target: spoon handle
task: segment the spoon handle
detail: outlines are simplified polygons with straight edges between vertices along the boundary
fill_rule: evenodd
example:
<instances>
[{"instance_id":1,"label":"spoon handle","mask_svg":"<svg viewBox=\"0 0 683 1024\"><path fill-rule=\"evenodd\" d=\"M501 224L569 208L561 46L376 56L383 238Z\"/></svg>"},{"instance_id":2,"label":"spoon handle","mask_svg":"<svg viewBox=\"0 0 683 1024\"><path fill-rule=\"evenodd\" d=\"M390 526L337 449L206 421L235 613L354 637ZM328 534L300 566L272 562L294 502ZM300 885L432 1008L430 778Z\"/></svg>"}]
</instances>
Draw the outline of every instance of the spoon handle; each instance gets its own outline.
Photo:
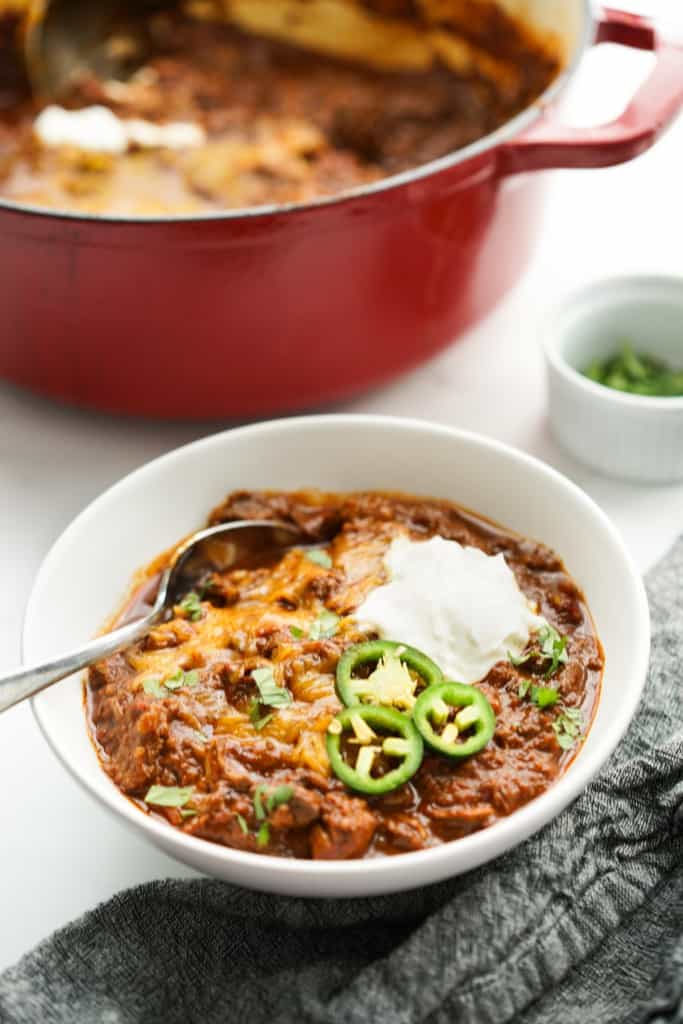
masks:
<instances>
[{"instance_id":1,"label":"spoon handle","mask_svg":"<svg viewBox=\"0 0 683 1024\"><path fill-rule=\"evenodd\" d=\"M125 648L145 635L158 618L158 613L155 611L150 614L94 639L78 649L45 663L31 666L18 672L0 677L0 713L20 702L36 694L56 682L84 668Z\"/></svg>"}]
</instances>

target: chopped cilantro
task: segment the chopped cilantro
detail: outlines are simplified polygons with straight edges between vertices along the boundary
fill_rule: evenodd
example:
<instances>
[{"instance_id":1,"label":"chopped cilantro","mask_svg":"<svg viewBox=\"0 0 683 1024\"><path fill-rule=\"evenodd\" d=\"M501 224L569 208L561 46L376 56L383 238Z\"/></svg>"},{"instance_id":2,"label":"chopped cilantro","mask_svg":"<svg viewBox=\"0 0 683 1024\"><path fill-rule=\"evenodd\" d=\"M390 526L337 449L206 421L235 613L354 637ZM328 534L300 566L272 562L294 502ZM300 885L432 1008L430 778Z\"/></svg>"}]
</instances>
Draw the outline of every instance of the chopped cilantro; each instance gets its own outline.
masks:
<instances>
[{"instance_id":1,"label":"chopped cilantro","mask_svg":"<svg viewBox=\"0 0 683 1024\"><path fill-rule=\"evenodd\" d=\"M165 698L171 693L183 686L194 686L198 684L199 680L199 673L196 669L185 672L181 669L177 669L174 673L162 681L157 677L149 677L143 680L143 689L146 694L158 698Z\"/></svg>"},{"instance_id":2,"label":"chopped cilantro","mask_svg":"<svg viewBox=\"0 0 683 1024\"><path fill-rule=\"evenodd\" d=\"M164 680L164 685L168 691L174 691L182 687L196 686L199 681L199 674L198 670L194 669L186 672L179 668L173 675Z\"/></svg>"},{"instance_id":3,"label":"chopped cilantro","mask_svg":"<svg viewBox=\"0 0 683 1024\"><path fill-rule=\"evenodd\" d=\"M267 813L271 813L280 806L289 802L294 794L293 786L285 784L278 787L269 794L266 803Z\"/></svg>"},{"instance_id":4,"label":"chopped cilantro","mask_svg":"<svg viewBox=\"0 0 683 1024\"><path fill-rule=\"evenodd\" d=\"M545 678L549 678L556 672L560 665L566 664L568 660L567 645L567 637L559 634L551 625L547 624L538 631L538 637L541 653L545 658L550 660L550 665L545 674Z\"/></svg>"},{"instance_id":5,"label":"chopped cilantro","mask_svg":"<svg viewBox=\"0 0 683 1024\"><path fill-rule=\"evenodd\" d=\"M167 690L174 691L182 686L184 681L185 675L184 671L182 669L178 669L175 673L165 679L164 684Z\"/></svg>"},{"instance_id":6,"label":"chopped cilantro","mask_svg":"<svg viewBox=\"0 0 683 1024\"><path fill-rule=\"evenodd\" d=\"M266 788L265 784L261 784L254 790L253 801L254 809L257 820L262 821L266 818L266 812L263 805L263 795Z\"/></svg>"},{"instance_id":7,"label":"chopped cilantro","mask_svg":"<svg viewBox=\"0 0 683 1024\"><path fill-rule=\"evenodd\" d=\"M267 845L270 839L270 829L267 821L264 821L260 826L256 838L257 846L262 847Z\"/></svg>"},{"instance_id":8,"label":"chopped cilantro","mask_svg":"<svg viewBox=\"0 0 683 1024\"><path fill-rule=\"evenodd\" d=\"M308 560L324 569L328 569L332 568L333 563L328 553L321 549L313 549L305 552L305 556Z\"/></svg>"},{"instance_id":9,"label":"chopped cilantro","mask_svg":"<svg viewBox=\"0 0 683 1024\"><path fill-rule=\"evenodd\" d=\"M198 590L197 591L200 602L207 594L216 587L216 582L211 576L207 576L198 586Z\"/></svg>"},{"instance_id":10,"label":"chopped cilantro","mask_svg":"<svg viewBox=\"0 0 683 1024\"><path fill-rule=\"evenodd\" d=\"M273 669L269 667L254 669L251 674L254 681L258 689L260 697L260 703L272 707L282 707L287 706L292 703L292 698L290 692L285 688L277 685L274 678Z\"/></svg>"},{"instance_id":11,"label":"chopped cilantro","mask_svg":"<svg viewBox=\"0 0 683 1024\"><path fill-rule=\"evenodd\" d=\"M143 680L143 689L146 694L157 698L161 698L165 697L167 693L161 681L158 677L149 677Z\"/></svg>"},{"instance_id":12,"label":"chopped cilantro","mask_svg":"<svg viewBox=\"0 0 683 1024\"><path fill-rule=\"evenodd\" d=\"M304 630L299 627L295 626L290 626L290 631L292 635L295 639L302 639L304 636Z\"/></svg>"},{"instance_id":13,"label":"chopped cilantro","mask_svg":"<svg viewBox=\"0 0 683 1024\"><path fill-rule=\"evenodd\" d=\"M180 787L172 786L152 785L144 798L145 802L153 805L167 807L182 807L189 802L194 792L194 786Z\"/></svg>"},{"instance_id":14,"label":"chopped cilantro","mask_svg":"<svg viewBox=\"0 0 683 1024\"><path fill-rule=\"evenodd\" d=\"M636 352L628 341L624 341L618 351L607 358L594 360L583 372L586 377L603 386L632 394L656 397L679 397L683 395L683 372L672 367L665 362L645 352Z\"/></svg>"},{"instance_id":15,"label":"chopped cilantro","mask_svg":"<svg viewBox=\"0 0 683 1024\"><path fill-rule=\"evenodd\" d=\"M261 715L260 701L253 699L249 708L249 717L254 728L258 731L264 728L267 723L272 719L273 715L272 713Z\"/></svg>"},{"instance_id":16,"label":"chopped cilantro","mask_svg":"<svg viewBox=\"0 0 683 1024\"><path fill-rule=\"evenodd\" d=\"M190 591L178 606L188 620L193 621L198 621L202 615L202 608L199 594L195 591Z\"/></svg>"},{"instance_id":17,"label":"chopped cilantro","mask_svg":"<svg viewBox=\"0 0 683 1024\"><path fill-rule=\"evenodd\" d=\"M309 639L316 640L326 639L335 635L338 630L340 619L338 615L325 609L311 625L309 631Z\"/></svg>"},{"instance_id":18,"label":"chopped cilantro","mask_svg":"<svg viewBox=\"0 0 683 1024\"><path fill-rule=\"evenodd\" d=\"M532 661L538 664L549 663L543 677L547 679L554 675L560 666L566 664L568 660L567 645L567 637L559 634L550 624L546 623L536 633L537 643L528 648L518 657L508 651L508 659L513 666L519 667Z\"/></svg>"},{"instance_id":19,"label":"chopped cilantro","mask_svg":"<svg viewBox=\"0 0 683 1024\"><path fill-rule=\"evenodd\" d=\"M532 702L542 709L548 707L554 706L557 702L559 695L557 688L533 686L531 689L531 698Z\"/></svg>"},{"instance_id":20,"label":"chopped cilantro","mask_svg":"<svg viewBox=\"0 0 683 1024\"><path fill-rule=\"evenodd\" d=\"M518 696L520 700L523 700L527 695L531 686L531 680L525 678L520 681L518 691Z\"/></svg>"},{"instance_id":21,"label":"chopped cilantro","mask_svg":"<svg viewBox=\"0 0 683 1024\"><path fill-rule=\"evenodd\" d=\"M568 750L577 742L581 739L583 727L583 715L580 708L576 708L562 707L553 724L553 729L555 732L558 743L563 750Z\"/></svg>"}]
</instances>

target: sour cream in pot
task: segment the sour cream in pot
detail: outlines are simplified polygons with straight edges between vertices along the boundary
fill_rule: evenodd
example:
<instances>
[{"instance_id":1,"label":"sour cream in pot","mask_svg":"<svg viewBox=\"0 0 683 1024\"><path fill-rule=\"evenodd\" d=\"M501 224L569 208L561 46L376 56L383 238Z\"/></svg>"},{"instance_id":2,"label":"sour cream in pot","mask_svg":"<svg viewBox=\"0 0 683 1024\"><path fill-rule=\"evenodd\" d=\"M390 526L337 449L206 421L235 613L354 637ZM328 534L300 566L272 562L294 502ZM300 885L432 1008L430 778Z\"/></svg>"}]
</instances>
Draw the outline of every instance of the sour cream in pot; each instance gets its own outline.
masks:
<instances>
[{"instance_id":1,"label":"sour cream in pot","mask_svg":"<svg viewBox=\"0 0 683 1024\"><path fill-rule=\"evenodd\" d=\"M109 108L97 105L77 110L68 110L51 104L43 110L34 121L34 134L45 147L68 146L87 151L116 154L123 154L130 148L162 148L183 149L201 145L207 140L202 126L189 122L173 122L165 124L158 124L140 119L120 119Z\"/></svg>"}]
</instances>

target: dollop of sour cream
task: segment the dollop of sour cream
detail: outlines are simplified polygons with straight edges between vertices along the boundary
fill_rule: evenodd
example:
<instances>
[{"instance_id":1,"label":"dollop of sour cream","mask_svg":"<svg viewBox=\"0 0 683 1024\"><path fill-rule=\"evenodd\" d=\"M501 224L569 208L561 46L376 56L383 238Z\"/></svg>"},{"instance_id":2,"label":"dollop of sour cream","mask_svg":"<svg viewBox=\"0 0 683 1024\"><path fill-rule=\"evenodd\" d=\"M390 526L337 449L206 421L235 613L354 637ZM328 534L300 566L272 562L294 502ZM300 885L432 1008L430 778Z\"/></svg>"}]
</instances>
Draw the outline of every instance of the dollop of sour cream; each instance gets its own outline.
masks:
<instances>
[{"instance_id":1,"label":"dollop of sour cream","mask_svg":"<svg viewBox=\"0 0 683 1024\"><path fill-rule=\"evenodd\" d=\"M437 536L425 541L413 541L406 537L395 538L383 558L389 582L372 590L354 615L362 625L378 631L381 637L414 646L434 660L448 679L471 684L482 679L498 661L507 660L510 653L518 658L527 645L530 633L546 623L535 613L502 555L490 556L479 550Z\"/></svg>"},{"instance_id":2,"label":"dollop of sour cream","mask_svg":"<svg viewBox=\"0 0 683 1024\"><path fill-rule=\"evenodd\" d=\"M72 111L51 104L43 110L34 121L34 133L43 146L49 147L70 146L83 150L102 153L123 154L131 147L185 149L205 143L206 136L202 126L189 122L173 122L161 125L140 119L119 119L109 108L99 105Z\"/></svg>"}]
</instances>

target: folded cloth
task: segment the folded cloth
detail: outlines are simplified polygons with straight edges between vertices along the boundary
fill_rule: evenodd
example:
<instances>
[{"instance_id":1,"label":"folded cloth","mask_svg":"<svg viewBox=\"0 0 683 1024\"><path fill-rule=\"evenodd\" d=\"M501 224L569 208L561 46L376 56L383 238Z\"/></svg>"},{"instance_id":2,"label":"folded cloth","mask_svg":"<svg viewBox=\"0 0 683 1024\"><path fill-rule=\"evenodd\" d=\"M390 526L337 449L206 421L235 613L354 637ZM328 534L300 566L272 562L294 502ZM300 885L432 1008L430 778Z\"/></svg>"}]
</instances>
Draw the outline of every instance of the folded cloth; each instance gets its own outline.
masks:
<instances>
[{"instance_id":1,"label":"folded cloth","mask_svg":"<svg viewBox=\"0 0 683 1024\"><path fill-rule=\"evenodd\" d=\"M648 579L654 638L651 667L643 704L627 735L604 771L572 807L525 844L493 863L447 883L394 896L350 901L309 901L258 894L210 880L157 882L123 893L52 936L0 977L0 1021L4 1024L133 1024L245 1021L249 1024L299 1022L358 1024L504 1024L670 1024L683 1021L683 713L679 668L683 661L683 544L682 540Z\"/></svg>"}]
</instances>

